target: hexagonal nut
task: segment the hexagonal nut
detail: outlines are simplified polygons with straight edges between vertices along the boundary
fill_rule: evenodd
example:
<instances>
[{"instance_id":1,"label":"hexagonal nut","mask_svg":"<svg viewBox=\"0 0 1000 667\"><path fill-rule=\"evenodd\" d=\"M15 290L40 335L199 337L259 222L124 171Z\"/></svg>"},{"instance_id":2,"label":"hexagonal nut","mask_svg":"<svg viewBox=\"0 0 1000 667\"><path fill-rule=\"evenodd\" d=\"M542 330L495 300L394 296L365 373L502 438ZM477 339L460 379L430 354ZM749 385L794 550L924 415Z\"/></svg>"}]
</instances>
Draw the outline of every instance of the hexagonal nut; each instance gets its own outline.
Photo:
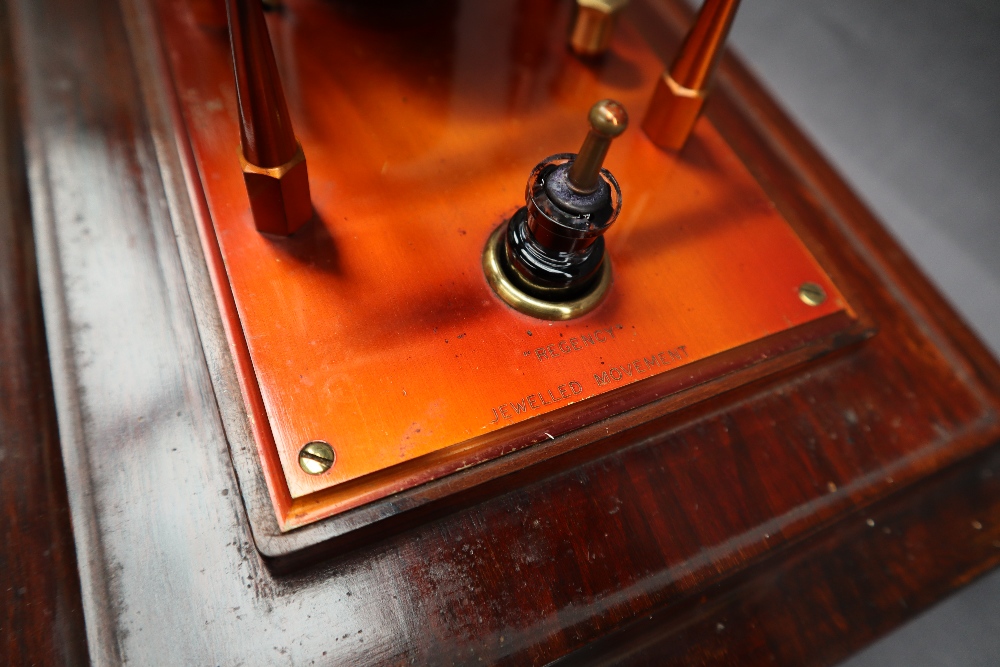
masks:
<instances>
[{"instance_id":1,"label":"hexagonal nut","mask_svg":"<svg viewBox=\"0 0 1000 667\"><path fill-rule=\"evenodd\" d=\"M282 235L290 235L311 219L313 215L306 162L303 151L300 146L295 156L283 165L273 168L262 168L247 162L240 151L240 160L255 226L259 232Z\"/></svg>"},{"instance_id":2,"label":"hexagonal nut","mask_svg":"<svg viewBox=\"0 0 1000 667\"><path fill-rule=\"evenodd\" d=\"M603 54L610 45L618 14L628 5L628 0L577 0L576 14L570 36L570 47L577 55L585 57L594 57Z\"/></svg>"},{"instance_id":3,"label":"hexagonal nut","mask_svg":"<svg viewBox=\"0 0 1000 667\"><path fill-rule=\"evenodd\" d=\"M665 151L680 152L694 128L706 100L705 91L697 91L680 86L665 72L658 81L648 110L642 125L643 130L654 144Z\"/></svg>"}]
</instances>

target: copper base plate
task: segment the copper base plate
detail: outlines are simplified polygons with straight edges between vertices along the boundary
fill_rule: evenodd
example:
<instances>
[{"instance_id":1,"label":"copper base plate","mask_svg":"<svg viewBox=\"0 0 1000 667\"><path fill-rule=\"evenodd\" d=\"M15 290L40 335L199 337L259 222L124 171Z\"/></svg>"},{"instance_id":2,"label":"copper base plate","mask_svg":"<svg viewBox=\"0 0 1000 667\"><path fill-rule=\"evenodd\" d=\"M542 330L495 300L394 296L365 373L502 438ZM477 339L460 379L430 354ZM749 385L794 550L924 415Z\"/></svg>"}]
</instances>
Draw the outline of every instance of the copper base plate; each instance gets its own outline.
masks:
<instances>
[{"instance_id":1,"label":"copper base plate","mask_svg":"<svg viewBox=\"0 0 1000 667\"><path fill-rule=\"evenodd\" d=\"M836 286L713 126L703 119L681 157L669 157L650 143L637 125L663 66L624 15L608 58L595 65L579 63L565 48L569 3L467 0L376 8L316 0L288 0L284 12L268 19L296 131L309 163L316 218L289 239L255 232L235 151L239 135L226 32L197 25L186 1L160 0L160 18L198 177L192 196L205 202L202 230L248 407L264 472L282 531L294 528L498 457L796 348L829 349L855 318ZM586 130L587 109L605 96L621 101L633 115L633 127L613 146L606 165L621 183L625 207L606 239L615 270L609 294L595 310L568 322L542 321L517 312L501 301L488 285L480 264L487 237L522 204L526 177L540 158L577 148ZM309 476L298 465L299 450L313 439L329 442L337 461L327 473ZM797 292L804 282L817 283L829 297L818 306L806 305Z\"/></svg>"}]
</instances>

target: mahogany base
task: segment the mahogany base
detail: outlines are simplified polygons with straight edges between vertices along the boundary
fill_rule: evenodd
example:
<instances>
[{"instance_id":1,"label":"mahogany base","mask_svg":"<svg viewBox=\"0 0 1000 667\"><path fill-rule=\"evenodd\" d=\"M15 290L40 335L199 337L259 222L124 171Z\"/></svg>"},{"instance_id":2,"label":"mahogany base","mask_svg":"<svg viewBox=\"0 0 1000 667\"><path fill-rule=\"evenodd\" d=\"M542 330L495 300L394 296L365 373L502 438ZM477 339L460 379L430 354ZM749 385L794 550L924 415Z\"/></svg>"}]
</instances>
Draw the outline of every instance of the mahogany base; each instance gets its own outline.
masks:
<instances>
[{"instance_id":1,"label":"mahogany base","mask_svg":"<svg viewBox=\"0 0 1000 667\"><path fill-rule=\"evenodd\" d=\"M143 1L15 0L10 6L25 158L55 399L91 659L96 664L179 664L532 664L551 662L830 664L997 563L1000 368L839 178L737 63L727 58L708 116L747 163L786 217L810 240L849 302L870 315L877 336L702 401L694 389L672 415L633 412L560 439L587 438L594 443L450 496L448 503L390 505L357 541L341 543L336 557L313 551L309 566L286 560L284 573L256 552L269 533L250 534L248 511L269 504L266 488L244 462L253 441L186 191L181 159L175 145L154 25ZM52 640L45 621L16 598L14 621L26 643ZM632 3L637 11L659 11L677 25L686 15L679 6ZM73 586L27 592L66 600ZM31 332L30 311L15 308ZM64 567L54 577L71 583Z\"/></svg>"}]
</instances>

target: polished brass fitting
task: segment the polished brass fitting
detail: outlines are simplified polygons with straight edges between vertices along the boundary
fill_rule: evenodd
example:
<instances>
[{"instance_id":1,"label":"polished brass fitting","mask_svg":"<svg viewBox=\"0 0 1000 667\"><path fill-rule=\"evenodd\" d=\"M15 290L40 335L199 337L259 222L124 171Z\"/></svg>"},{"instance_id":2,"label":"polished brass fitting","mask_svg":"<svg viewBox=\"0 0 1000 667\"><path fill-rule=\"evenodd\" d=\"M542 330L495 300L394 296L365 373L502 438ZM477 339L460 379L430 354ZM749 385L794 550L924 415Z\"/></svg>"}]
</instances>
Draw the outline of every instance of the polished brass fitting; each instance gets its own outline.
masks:
<instances>
[{"instance_id":1,"label":"polished brass fitting","mask_svg":"<svg viewBox=\"0 0 1000 667\"><path fill-rule=\"evenodd\" d=\"M597 57L606 52L610 44L618 17L627 4L629 0L576 0L576 11L571 31L569 44L572 51L581 57Z\"/></svg>"},{"instance_id":2,"label":"polished brass fitting","mask_svg":"<svg viewBox=\"0 0 1000 667\"><path fill-rule=\"evenodd\" d=\"M529 176L525 192L525 204L491 236L483 255L483 268L489 284L501 299L517 310L542 319L562 320L580 316L596 307L607 293L611 282L611 270L603 236L619 216L622 202L620 187L611 172L602 166L611 142L627 129L629 115L620 103L606 98L593 105L588 115L590 128L578 154L564 153L550 156L538 163Z\"/></svg>"}]
</instances>

